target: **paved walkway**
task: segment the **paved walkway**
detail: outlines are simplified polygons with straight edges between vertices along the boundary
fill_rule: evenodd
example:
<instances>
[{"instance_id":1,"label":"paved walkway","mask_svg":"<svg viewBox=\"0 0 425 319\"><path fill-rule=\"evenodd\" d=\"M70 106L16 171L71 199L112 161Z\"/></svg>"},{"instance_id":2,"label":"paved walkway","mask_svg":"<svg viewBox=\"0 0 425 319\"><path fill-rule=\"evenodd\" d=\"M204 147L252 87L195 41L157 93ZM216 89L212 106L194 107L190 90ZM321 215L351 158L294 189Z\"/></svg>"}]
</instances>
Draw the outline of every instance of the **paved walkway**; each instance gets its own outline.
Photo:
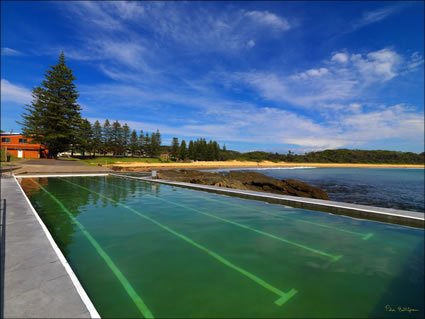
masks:
<instances>
[{"instance_id":1,"label":"paved walkway","mask_svg":"<svg viewBox=\"0 0 425 319\"><path fill-rule=\"evenodd\" d=\"M94 308L90 308L91 304L84 292L80 295L67 270L61 261L51 244L14 178L3 173L1 180L2 224L1 249L2 247L1 270L2 277L1 286L1 310L0 317L12 318L89 318L97 313ZM87 298L88 306L84 303L82 298ZM78 282L77 287L82 290ZM89 312L88 307L93 313Z\"/></svg>"},{"instance_id":2,"label":"paved walkway","mask_svg":"<svg viewBox=\"0 0 425 319\"><path fill-rule=\"evenodd\" d=\"M28 174L44 174L63 173L67 174L84 173L105 173L113 171L108 168L97 166L87 166L82 163L78 161L68 160L42 159L37 160L24 160L13 162L14 166L17 167L13 172L15 175Z\"/></svg>"}]
</instances>

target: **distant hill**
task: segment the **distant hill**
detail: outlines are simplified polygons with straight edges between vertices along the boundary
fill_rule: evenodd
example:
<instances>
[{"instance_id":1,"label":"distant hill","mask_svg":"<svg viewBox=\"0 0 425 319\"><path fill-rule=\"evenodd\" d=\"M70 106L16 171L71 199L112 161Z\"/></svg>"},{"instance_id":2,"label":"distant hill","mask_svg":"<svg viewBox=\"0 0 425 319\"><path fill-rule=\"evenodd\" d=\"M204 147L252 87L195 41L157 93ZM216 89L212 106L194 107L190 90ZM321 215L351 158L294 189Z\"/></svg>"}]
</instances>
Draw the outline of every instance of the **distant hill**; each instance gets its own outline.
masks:
<instances>
[{"instance_id":1,"label":"distant hill","mask_svg":"<svg viewBox=\"0 0 425 319\"><path fill-rule=\"evenodd\" d=\"M231 151L222 152L223 159L230 160L263 161L265 160L277 162L277 161L315 163L353 163L376 164L424 164L425 161L424 152L419 154L411 152L404 152L380 150L361 150L337 149L335 150L327 150L307 153L303 155L296 155L290 152L287 154L281 154L261 151L242 153Z\"/></svg>"}]
</instances>

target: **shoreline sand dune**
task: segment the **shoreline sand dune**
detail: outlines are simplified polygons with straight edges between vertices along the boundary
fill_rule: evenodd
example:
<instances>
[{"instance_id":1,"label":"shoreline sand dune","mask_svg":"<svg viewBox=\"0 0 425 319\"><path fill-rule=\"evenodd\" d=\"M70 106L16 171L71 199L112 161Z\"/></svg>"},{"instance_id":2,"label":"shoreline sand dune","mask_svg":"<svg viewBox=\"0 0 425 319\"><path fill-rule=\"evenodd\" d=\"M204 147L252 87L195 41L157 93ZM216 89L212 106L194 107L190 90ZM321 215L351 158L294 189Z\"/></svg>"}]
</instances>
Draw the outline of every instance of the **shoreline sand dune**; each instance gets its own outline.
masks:
<instances>
[{"instance_id":1,"label":"shoreline sand dune","mask_svg":"<svg viewBox=\"0 0 425 319\"><path fill-rule=\"evenodd\" d=\"M252 168L283 167L348 167L371 168L424 168L424 165L404 164L364 164L342 163L298 163L278 162L262 161L264 162L242 161L202 161L186 163L156 163L134 162L129 163L127 162L118 162L112 165L107 165L115 170L126 171L135 171L152 169L181 168L185 168L190 169L195 168L199 169L214 168L237 168L241 167Z\"/></svg>"}]
</instances>

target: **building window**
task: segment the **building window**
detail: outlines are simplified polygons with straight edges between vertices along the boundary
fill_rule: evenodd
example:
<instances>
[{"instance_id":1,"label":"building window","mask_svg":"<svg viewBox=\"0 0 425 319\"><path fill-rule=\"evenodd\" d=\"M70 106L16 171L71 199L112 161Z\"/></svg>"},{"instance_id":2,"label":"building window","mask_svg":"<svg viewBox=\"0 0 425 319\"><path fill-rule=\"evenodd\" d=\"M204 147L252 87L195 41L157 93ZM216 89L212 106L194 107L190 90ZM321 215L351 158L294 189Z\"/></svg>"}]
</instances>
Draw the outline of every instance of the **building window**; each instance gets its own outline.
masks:
<instances>
[{"instance_id":1,"label":"building window","mask_svg":"<svg viewBox=\"0 0 425 319\"><path fill-rule=\"evenodd\" d=\"M19 143L27 143L27 139L19 139Z\"/></svg>"},{"instance_id":2,"label":"building window","mask_svg":"<svg viewBox=\"0 0 425 319\"><path fill-rule=\"evenodd\" d=\"M10 143L11 139L10 141L10 138L2 138L1 141L3 143Z\"/></svg>"}]
</instances>

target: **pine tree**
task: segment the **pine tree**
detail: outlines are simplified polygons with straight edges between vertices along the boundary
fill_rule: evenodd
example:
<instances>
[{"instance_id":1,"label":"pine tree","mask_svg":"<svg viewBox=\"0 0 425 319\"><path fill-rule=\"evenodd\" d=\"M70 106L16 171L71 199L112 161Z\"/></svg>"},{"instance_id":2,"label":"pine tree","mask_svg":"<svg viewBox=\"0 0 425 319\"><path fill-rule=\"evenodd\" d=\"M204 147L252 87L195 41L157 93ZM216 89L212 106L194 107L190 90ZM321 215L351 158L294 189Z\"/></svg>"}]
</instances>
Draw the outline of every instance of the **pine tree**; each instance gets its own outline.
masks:
<instances>
[{"instance_id":1,"label":"pine tree","mask_svg":"<svg viewBox=\"0 0 425 319\"><path fill-rule=\"evenodd\" d=\"M194 143L191 139L189 142L188 151L188 156L190 160L195 160L195 156Z\"/></svg>"},{"instance_id":2,"label":"pine tree","mask_svg":"<svg viewBox=\"0 0 425 319\"><path fill-rule=\"evenodd\" d=\"M93 151L95 154L98 153L102 153L103 151L102 131L102 128L99 121L97 119L93 126Z\"/></svg>"},{"instance_id":3,"label":"pine tree","mask_svg":"<svg viewBox=\"0 0 425 319\"><path fill-rule=\"evenodd\" d=\"M162 142L161 137L161 135L158 129L157 128L156 134L158 146L160 146Z\"/></svg>"},{"instance_id":4,"label":"pine tree","mask_svg":"<svg viewBox=\"0 0 425 319\"><path fill-rule=\"evenodd\" d=\"M213 143L213 160L217 161L218 160L220 159L220 149L219 145L215 140Z\"/></svg>"},{"instance_id":5,"label":"pine tree","mask_svg":"<svg viewBox=\"0 0 425 319\"><path fill-rule=\"evenodd\" d=\"M75 79L71 70L65 63L65 57L63 52L59 56L58 63L54 66L50 66L51 69L47 70L45 74L45 78L40 86L33 89L32 94L33 99L30 105L26 105L25 110L27 111L22 116L22 122L18 122L22 127L22 131L25 136L32 138L33 143L40 143L48 148L48 158L57 158L57 153L69 150L74 141L81 118L80 113L81 109L77 102L79 95L73 82Z\"/></svg>"},{"instance_id":6,"label":"pine tree","mask_svg":"<svg viewBox=\"0 0 425 319\"><path fill-rule=\"evenodd\" d=\"M200 141L200 160L204 160L203 161L208 159L208 152L206 140L203 138L201 138Z\"/></svg>"},{"instance_id":7,"label":"pine tree","mask_svg":"<svg viewBox=\"0 0 425 319\"><path fill-rule=\"evenodd\" d=\"M150 141L150 156L153 157L157 157L159 156L161 141L161 136L159 131L158 129L156 133L152 133Z\"/></svg>"},{"instance_id":8,"label":"pine tree","mask_svg":"<svg viewBox=\"0 0 425 319\"><path fill-rule=\"evenodd\" d=\"M125 123L122 128L121 143L120 142L121 149L121 153L125 156L127 151L129 150L128 146L130 142L130 127Z\"/></svg>"},{"instance_id":9,"label":"pine tree","mask_svg":"<svg viewBox=\"0 0 425 319\"><path fill-rule=\"evenodd\" d=\"M112 150L112 128L110 123L108 119L106 119L103 128L103 134L104 154L105 155Z\"/></svg>"},{"instance_id":10,"label":"pine tree","mask_svg":"<svg viewBox=\"0 0 425 319\"><path fill-rule=\"evenodd\" d=\"M151 139L148 132L146 132L144 140L144 148L147 156L150 157L152 156L152 150Z\"/></svg>"},{"instance_id":11,"label":"pine tree","mask_svg":"<svg viewBox=\"0 0 425 319\"><path fill-rule=\"evenodd\" d=\"M201 144L200 139L197 139L194 143L194 152L193 150L194 156L194 160L200 160L201 158Z\"/></svg>"},{"instance_id":12,"label":"pine tree","mask_svg":"<svg viewBox=\"0 0 425 319\"><path fill-rule=\"evenodd\" d=\"M90 153L92 151L93 147L93 130L91 124L87 119L83 119L80 124L77 133L77 146L76 144L77 149L82 155L84 157L86 152Z\"/></svg>"},{"instance_id":13,"label":"pine tree","mask_svg":"<svg viewBox=\"0 0 425 319\"><path fill-rule=\"evenodd\" d=\"M113 122L111 132L112 141L113 155L120 155L121 153L121 146L120 144L122 140L122 131L121 124L116 120L117 121Z\"/></svg>"},{"instance_id":14,"label":"pine tree","mask_svg":"<svg viewBox=\"0 0 425 319\"><path fill-rule=\"evenodd\" d=\"M162 142L161 135L158 129L157 130L155 134L156 136L156 140L154 156L156 157L160 156L160 149Z\"/></svg>"},{"instance_id":15,"label":"pine tree","mask_svg":"<svg viewBox=\"0 0 425 319\"><path fill-rule=\"evenodd\" d=\"M133 130L130 137L129 150L130 151L132 156L134 157L134 156L137 152L139 149L138 139L136 130Z\"/></svg>"},{"instance_id":16,"label":"pine tree","mask_svg":"<svg viewBox=\"0 0 425 319\"><path fill-rule=\"evenodd\" d=\"M177 160L179 157L179 142L177 137L173 137L172 141L171 150L171 157L175 160Z\"/></svg>"},{"instance_id":17,"label":"pine tree","mask_svg":"<svg viewBox=\"0 0 425 319\"><path fill-rule=\"evenodd\" d=\"M145 139L143 130L141 130L138 140L138 144L139 150L141 156L144 156L146 150L145 149Z\"/></svg>"},{"instance_id":18,"label":"pine tree","mask_svg":"<svg viewBox=\"0 0 425 319\"><path fill-rule=\"evenodd\" d=\"M212 141L210 140L206 146L206 160L210 161L214 160L214 146Z\"/></svg>"},{"instance_id":19,"label":"pine tree","mask_svg":"<svg viewBox=\"0 0 425 319\"><path fill-rule=\"evenodd\" d=\"M185 140L182 140L181 143L179 153L181 161L182 160L186 160L188 155L187 148L186 149L186 144Z\"/></svg>"}]
</instances>

